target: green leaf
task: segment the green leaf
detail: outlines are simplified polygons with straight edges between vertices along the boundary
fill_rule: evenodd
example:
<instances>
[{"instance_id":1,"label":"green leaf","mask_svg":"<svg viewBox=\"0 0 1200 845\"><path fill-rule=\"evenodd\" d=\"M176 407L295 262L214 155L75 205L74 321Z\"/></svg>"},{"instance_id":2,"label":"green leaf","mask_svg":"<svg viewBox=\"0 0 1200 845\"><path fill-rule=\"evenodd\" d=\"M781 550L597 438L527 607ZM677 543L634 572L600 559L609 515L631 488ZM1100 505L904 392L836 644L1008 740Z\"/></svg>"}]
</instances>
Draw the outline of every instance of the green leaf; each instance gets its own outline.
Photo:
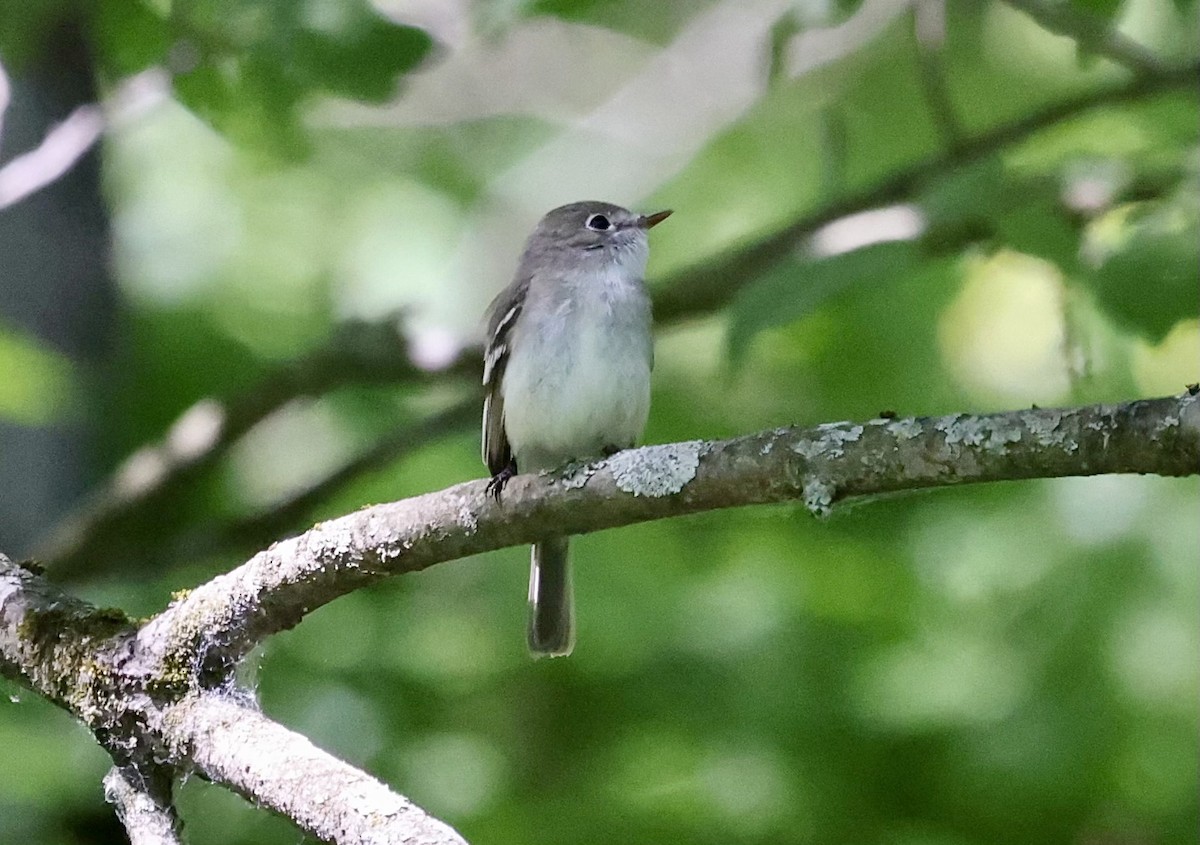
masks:
<instances>
[{"instance_id":1,"label":"green leaf","mask_svg":"<svg viewBox=\"0 0 1200 845\"><path fill-rule=\"evenodd\" d=\"M104 0L97 7L93 31L98 53L103 57L105 69L118 79L164 62L174 38L167 20L138 0Z\"/></svg>"},{"instance_id":2,"label":"green leaf","mask_svg":"<svg viewBox=\"0 0 1200 845\"><path fill-rule=\"evenodd\" d=\"M173 5L168 14L136 0L105 0L97 17L95 32L104 68L119 77L158 63L172 68L176 94L185 105L236 141L293 159L308 152L308 144L297 121L299 108L314 95L333 94L377 103L393 96L401 76L414 68L429 54L433 41L423 30L393 23L376 12L366 0L320 5L263 0L231 5L215 0Z\"/></svg>"},{"instance_id":3,"label":"green leaf","mask_svg":"<svg viewBox=\"0 0 1200 845\"><path fill-rule=\"evenodd\" d=\"M1160 341L1179 320L1197 316L1197 292L1200 280L1200 204L1192 195L1195 186L1184 186L1177 201L1144 203L1115 210L1094 228L1092 247L1104 253L1099 268L1085 279L1092 288L1100 305L1115 322L1155 342Z\"/></svg>"},{"instance_id":4,"label":"green leaf","mask_svg":"<svg viewBox=\"0 0 1200 845\"><path fill-rule=\"evenodd\" d=\"M1000 216L994 220L995 230L1005 246L1018 251L1043 258L1054 263L1065 272L1072 272L1078 264L1080 233L1065 213L1060 202L1052 195L1034 196L1033 201Z\"/></svg>"},{"instance_id":5,"label":"green leaf","mask_svg":"<svg viewBox=\"0 0 1200 845\"><path fill-rule=\"evenodd\" d=\"M733 302L727 342L729 357L735 365L743 359L754 337L766 329L787 324L813 313L827 300L844 292L861 282L881 282L909 272L918 260L917 248L912 242L894 242L874 245L825 259L801 259L785 263L742 291Z\"/></svg>"},{"instance_id":6,"label":"green leaf","mask_svg":"<svg viewBox=\"0 0 1200 845\"><path fill-rule=\"evenodd\" d=\"M294 42L297 76L314 89L324 90L361 100L376 102L384 101L395 93L396 82L399 76L411 70L425 57L432 45L430 37L421 30L392 24L374 15L363 15L360 20L347 24L343 30L333 33L306 31L299 34Z\"/></svg>"},{"instance_id":7,"label":"green leaf","mask_svg":"<svg viewBox=\"0 0 1200 845\"><path fill-rule=\"evenodd\" d=\"M1121 10L1124 0L1071 0L1070 4L1080 15L1111 24L1113 20Z\"/></svg>"},{"instance_id":8,"label":"green leaf","mask_svg":"<svg viewBox=\"0 0 1200 845\"><path fill-rule=\"evenodd\" d=\"M60 22L71 14L72 5L64 0L0 0L0 54L9 73L20 68L44 49L46 38Z\"/></svg>"},{"instance_id":9,"label":"green leaf","mask_svg":"<svg viewBox=\"0 0 1200 845\"><path fill-rule=\"evenodd\" d=\"M712 5L712 1L685 3L657 2L648 4L642 0L537 0L527 5L526 14L532 16L541 15L605 27L657 44L665 44L706 6Z\"/></svg>"},{"instance_id":10,"label":"green leaf","mask_svg":"<svg viewBox=\"0 0 1200 845\"><path fill-rule=\"evenodd\" d=\"M70 405L75 391L70 362L66 357L46 347L33 337L0 328L0 418L26 425L43 425L59 418Z\"/></svg>"}]
</instances>

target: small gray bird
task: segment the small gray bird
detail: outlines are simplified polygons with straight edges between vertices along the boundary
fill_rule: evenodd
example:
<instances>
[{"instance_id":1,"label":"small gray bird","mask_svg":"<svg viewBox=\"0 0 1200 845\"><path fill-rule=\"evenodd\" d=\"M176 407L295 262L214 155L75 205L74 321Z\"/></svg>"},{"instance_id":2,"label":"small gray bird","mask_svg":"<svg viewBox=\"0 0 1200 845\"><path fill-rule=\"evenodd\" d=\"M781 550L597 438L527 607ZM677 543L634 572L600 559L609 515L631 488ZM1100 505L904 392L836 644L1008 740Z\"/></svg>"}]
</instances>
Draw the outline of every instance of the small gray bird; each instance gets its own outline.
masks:
<instances>
[{"instance_id":1,"label":"small gray bird","mask_svg":"<svg viewBox=\"0 0 1200 845\"><path fill-rule=\"evenodd\" d=\"M634 445L648 418L653 354L650 301L643 281L648 255L647 231L672 214L670 210L643 216L607 202L585 201L559 207L546 214L528 239L513 282L498 295L488 309L483 383L485 390L482 430L483 459L492 475L488 490L499 499L505 484L516 473L555 469L570 461L606 456ZM535 657L568 655L574 644L573 600L566 535L542 540L532 546L529 594L528 648Z\"/></svg>"}]
</instances>

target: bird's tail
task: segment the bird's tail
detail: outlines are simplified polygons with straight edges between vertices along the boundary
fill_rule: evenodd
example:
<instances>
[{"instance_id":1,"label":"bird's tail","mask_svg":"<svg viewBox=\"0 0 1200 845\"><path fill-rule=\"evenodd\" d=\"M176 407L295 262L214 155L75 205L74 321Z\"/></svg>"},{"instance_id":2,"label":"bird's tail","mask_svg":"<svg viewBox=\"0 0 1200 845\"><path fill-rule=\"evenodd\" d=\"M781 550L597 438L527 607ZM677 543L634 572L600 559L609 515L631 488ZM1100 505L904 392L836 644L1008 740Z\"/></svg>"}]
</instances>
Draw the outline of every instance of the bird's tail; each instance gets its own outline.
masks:
<instances>
[{"instance_id":1,"label":"bird's tail","mask_svg":"<svg viewBox=\"0 0 1200 845\"><path fill-rule=\"evenodd\" d=\"M574 605L570 566L568 557L569 537L561 537L540 541L532 546L529 594L528 647L534 657L563 656L571 653L574 643Z\"/></svg>"}]
</instances>

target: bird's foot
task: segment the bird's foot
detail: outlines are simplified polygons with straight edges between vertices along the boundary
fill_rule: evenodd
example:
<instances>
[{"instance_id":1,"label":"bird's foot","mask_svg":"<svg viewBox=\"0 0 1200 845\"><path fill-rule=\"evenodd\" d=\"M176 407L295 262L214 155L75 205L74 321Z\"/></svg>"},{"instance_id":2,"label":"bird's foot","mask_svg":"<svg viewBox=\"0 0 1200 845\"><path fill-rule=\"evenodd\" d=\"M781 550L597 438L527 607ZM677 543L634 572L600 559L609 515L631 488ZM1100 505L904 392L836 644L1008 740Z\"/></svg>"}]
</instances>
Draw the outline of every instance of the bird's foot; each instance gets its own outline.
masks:
<instances>
[{"instance_id":1,"label":"bird's foot","mask_svg":"<svg viewBox=\"0 0 1200 845\"><path fill-rule=\"evenodd\" d=\"M502 493L504 488L507 484L517 473L517 469L515 461L511 461L489 480L486 487L486 494L492 496L498 503L501 499Z\"/></svg>"}]
</instances>

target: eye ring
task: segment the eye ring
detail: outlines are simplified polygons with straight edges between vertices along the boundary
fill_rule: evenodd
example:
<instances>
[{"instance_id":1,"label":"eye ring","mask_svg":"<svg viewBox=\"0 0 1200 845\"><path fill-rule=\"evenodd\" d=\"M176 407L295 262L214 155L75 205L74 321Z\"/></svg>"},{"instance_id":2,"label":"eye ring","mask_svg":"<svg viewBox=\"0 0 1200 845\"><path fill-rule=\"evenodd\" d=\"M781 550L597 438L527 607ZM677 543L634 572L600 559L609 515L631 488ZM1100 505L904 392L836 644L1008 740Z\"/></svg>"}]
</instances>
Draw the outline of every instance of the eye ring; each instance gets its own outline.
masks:
<instances>
[{"instance_id":1,"label":"eye ring","mask_svg":"<svg viewBox=\"0 0 1200 845\"><path fill-rule=\"evenodd\" d=\"M585 222L586 227L594 231L607 231L612 228L612 224L608 217L600 212L589 215Z\"/></svg>"}]
</instances>

